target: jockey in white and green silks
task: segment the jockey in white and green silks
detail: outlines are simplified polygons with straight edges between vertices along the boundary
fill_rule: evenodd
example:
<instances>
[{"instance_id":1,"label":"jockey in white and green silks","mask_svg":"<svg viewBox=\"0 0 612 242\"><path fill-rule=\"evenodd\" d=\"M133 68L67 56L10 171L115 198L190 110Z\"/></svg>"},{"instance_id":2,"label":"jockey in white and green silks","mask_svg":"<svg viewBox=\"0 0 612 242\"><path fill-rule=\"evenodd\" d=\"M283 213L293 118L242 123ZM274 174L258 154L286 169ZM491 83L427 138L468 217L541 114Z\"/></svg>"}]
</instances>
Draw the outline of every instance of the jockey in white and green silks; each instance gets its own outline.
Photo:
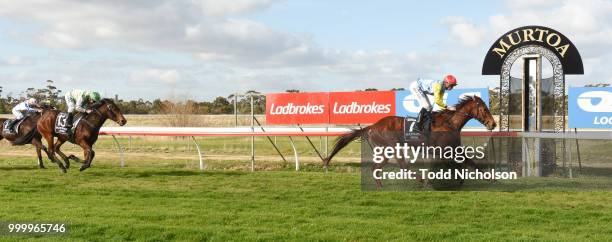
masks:
<instances>
[{"instance_id":1,"label":"jockey in white and green silks","mask_svg":"<svg viewBox=\"0 0 612 242\"><path fill-rule=\"evenodd\" d=\"M447 106L444 102L444 95L447 90L449 91L453 89L457 84L456 78L452 75L447 75L443 80L419 79L411 84L409 88L413 94L418 99L420 104L422 108L419 115L419 119L418 123L419 127L424 128L422 127L428 128L428 124L433 106L428 99L427 95L433 95L434 99L434 103L439 106L442 110L447 109L451 110L455 110L455 108L451 106Z\"/></svg>"},{"instance_id":2,"label":"jockey in white and green silks","mask_svg":"<svg viewBox=\"0 0 612 242\"><path fill-rule=\"evenodd\" d=\"M65 94L65 99L67 106L68 117L66 121L68 129L70 129L73 123L74 112L76 111L82 113L89 113L92 111L85 108L89 105L93 103L98 102L102 99L98 92L90 91L86 91L75 89Z\"/></svg>"}]
</instances>

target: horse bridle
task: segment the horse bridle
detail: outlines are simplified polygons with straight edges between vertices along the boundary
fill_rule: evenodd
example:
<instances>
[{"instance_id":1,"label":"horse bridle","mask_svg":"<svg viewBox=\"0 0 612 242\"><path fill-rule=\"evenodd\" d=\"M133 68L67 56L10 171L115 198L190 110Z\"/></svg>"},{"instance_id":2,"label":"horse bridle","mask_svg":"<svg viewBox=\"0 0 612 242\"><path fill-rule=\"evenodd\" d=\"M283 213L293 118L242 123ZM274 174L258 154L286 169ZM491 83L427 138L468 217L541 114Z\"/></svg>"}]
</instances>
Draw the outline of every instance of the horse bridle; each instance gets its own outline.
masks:
<instances>
[{"instance_id":1,"label":"horse bridle","mask_svg":"<svg viewBox=\"0 0 612 242\"><path fill-rule=\"evenodd\" d=\"M105 115L96 108L92 108L94 109L90 109L94 112L101 117L105 117L103 116ZM112 111L111 106L110 104L106 104L109 111L114 115L114 112ZM89 126L93 128L94 126L88 121L86 120L88 119L83 119L83 121L85 121Z\"/></svg>"}]
</instances>

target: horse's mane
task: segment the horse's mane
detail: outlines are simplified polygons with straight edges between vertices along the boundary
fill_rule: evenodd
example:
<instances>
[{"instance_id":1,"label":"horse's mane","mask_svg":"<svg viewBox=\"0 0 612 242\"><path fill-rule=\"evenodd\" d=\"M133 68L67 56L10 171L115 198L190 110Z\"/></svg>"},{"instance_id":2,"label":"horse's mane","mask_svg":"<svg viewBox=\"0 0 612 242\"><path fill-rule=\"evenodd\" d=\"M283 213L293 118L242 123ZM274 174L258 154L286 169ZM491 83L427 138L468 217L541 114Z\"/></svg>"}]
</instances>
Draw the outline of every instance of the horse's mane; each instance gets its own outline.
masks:
<instances>
[{"instance_id":1,"label":"horse's mane","mask_svg":"<svg viewBox=\"0 0 612 242\"><path fill-rule=\"evenodd\" d=\"M454 105L457 110L461 109L462 108L466 105L472 101L478 101L481 99L477 96L473 95L471 96L466 96L462 97L456 105ZM446 109L441 112L451 114L455 112L456 111L451 111L447 109Z\"/></svg>"},{"instance_id":2,"label":"horse's mane","mask_svg":"<svg viewBox=\"0 0 612 242\"><path fill-rule=\"evenodd\" d=\"M466 96L462 97L459 101L455 106L458 109L462 108L464 106L470 102L471 101L478 101L480 98L478 96L472 95L474 96Z\"/></svg>"}]
</instances>

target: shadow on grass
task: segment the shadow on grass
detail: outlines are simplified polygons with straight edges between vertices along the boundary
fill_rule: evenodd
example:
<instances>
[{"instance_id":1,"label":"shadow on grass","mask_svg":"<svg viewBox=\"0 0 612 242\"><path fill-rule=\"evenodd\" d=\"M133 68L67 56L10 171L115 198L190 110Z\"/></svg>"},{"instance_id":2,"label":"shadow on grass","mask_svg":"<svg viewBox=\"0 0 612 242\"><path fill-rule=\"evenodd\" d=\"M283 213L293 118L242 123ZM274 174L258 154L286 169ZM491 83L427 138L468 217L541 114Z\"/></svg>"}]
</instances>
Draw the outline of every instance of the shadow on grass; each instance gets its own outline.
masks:
<instances>
[{"instance_id":1,"label":"shadow on grass","mask_svg":"<svg viewBox=\"0 0 612 242\"><path fill-rule=\"evenodd\" d=\"M159 177L181 177L210 176L208 177L217 176L229 177L232 176L239 176L249 174L248 172L234 171L209 171L187 170L144 170L132 169L118 170L120 171L109 169L100 169L96 170L89 170L84 172L84 174L101 177L108 176L110 171L114 176L124 178L136 178Z\"/></svg>"},{"instance_id":2,"label":"shadow on grass","mask_svg":"<svg viewBox=\"0 0 612 242\"><path fill-rule=\"evenodd\" d=\"M43 170L45 169L41 169L37 166L16 166L12 167L0 167L0 170L7 171L11 171L28 170Z\"/></svg>"}]
</instances>

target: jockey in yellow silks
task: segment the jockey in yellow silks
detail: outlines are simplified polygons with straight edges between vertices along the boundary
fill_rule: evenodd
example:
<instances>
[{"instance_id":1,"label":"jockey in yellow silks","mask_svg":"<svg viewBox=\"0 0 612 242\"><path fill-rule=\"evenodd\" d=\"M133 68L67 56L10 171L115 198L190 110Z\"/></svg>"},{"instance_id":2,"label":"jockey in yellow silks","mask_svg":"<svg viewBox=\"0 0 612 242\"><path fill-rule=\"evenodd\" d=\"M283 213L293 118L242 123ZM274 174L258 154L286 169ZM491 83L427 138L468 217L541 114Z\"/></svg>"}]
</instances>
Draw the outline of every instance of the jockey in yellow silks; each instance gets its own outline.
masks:
<instances>
[{"instance_id":1,"label":"jockey in yellow silks","mask_svg":"<svg viewBox=\"0 0 612 242\"><path fill-rule=\"evenodd\" d=\"M453 89L457 84L457 79L452 75L446 75L443 80L419 79L411 84L409 89L418 100L422 108L419 114L418 123L418 127L427 129L429 128L429 123L431 116L431 111L433 110L433 106L426 95L433 95L435 104L439 106L442 110L447 109L454 111L456 109L452 106L447 106L444 102L444 93Z\"/></svg>"}]
</instances>

